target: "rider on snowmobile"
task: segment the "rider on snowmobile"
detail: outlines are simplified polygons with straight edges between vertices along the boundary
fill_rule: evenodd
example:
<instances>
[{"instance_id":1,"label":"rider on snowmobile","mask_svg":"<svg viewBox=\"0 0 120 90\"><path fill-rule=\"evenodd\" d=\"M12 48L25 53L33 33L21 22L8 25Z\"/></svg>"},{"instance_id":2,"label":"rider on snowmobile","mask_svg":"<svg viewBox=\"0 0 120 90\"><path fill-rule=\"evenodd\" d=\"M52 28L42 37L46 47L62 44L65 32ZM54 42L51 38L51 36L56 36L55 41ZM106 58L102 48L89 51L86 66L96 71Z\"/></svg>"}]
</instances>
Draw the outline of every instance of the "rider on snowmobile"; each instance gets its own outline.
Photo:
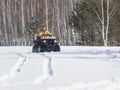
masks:
<instances>
[{"instance_id":1,"label":"rider on snowmobile","mask_svg":"<svg viewBox=\"0 0 120 90\"><path fill-rule=\"evenodd\" d=\"M51 36L51 33L45 28L47 27L43 27L42 30L38 33L38 37L39 35L40 39L44 39L46 35L47 36Z\"/></svg>"}]
</instances>

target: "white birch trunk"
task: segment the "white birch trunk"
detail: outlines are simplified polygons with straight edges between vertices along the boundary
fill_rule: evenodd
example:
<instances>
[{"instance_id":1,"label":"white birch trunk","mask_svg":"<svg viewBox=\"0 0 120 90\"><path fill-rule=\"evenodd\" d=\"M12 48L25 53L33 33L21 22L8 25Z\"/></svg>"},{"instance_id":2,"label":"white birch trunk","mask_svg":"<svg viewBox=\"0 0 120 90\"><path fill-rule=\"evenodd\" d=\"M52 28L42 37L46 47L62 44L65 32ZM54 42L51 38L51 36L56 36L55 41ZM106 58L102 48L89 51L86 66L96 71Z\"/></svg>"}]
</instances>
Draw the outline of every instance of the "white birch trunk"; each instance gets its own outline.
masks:
<instances>
[{"instance_id":1,"label":"white birch trunk","mask_svg":"<svg viewBox=\"0 0 120 90\"><path fill-rule=\"evenodd\" d=\"M12 43L9 45L16 44L14 43L15 41L14 32L15 34L13 27L12 18L11 14L12 12L10 7L11 3L11 2L12 1L8 0L7 8L8 12L7 16L8 20L9 29L10 35L9 40L11 41L8 41Z\"/></svg>"},{"instance_id":2,"label":"white birch trunk","mask_svg":"<svg viewBox=\"0 0 120 90\"><path fill-rule=\"evenodd\" d=\"M12 17L14 20L14 24L13 22L14 27L13 30L14 28L14 33L15 45L18 45L18 38L17 25L17 20L16 19ZM14 12L16 12L12 14L16 17L18 16L16 15L20 16L16 13L18 12L17 7L17 0L15 0Z\"/></svg>"},{"instance_id":3,"label":"white birch trunk","mask_svg":"<svg viewBox=\"0 0 120 90\"><path fill-rule=\"evenodd\" d=\"M109 24L109 18L110 20L109 15L109 0L107 0L107 20L106 33L106 45L104 46L107 46L108 42L108 36Z\"/></svg>"},{"instance_id":4,"label":"white birch trunk","mask_svg":"<svg viewBox=\"0 0 120 90\"><path fill-rule=\"evenodd\" d=\"M31 15L33 18L34 14L33 11L34 13L33 6L33 1L32 0L30 1L31 5L31 9L30 7L31 11Z\"/></svg>"},{"instance_id":5,"label":"white birch trunk","mask_svg":"<svg viewBox=\"0 0 120 90\"><path fill-rule=\"evenodd\" d=\"M45 0L45 8L46 20L46 27L48 31L48 0Z\"/></svg>"},{"instance_id":6,"label":"white birch trunk","mask_svg":"<svg viewBox=\"0 0 120 90\"><path fill-rule=\"evenodd\" d=\"M59 28L57 28L59 36L60 41L61 40L61 36L60 27L60 14L58 2L60 0L56 0L56 4L57 14L57 27Z\"/></svg>"},{"instance_id":7,"label":"white birch trunk","mask_svg":"<svg viewBox=\"0 0 120 90\"><path fill-rule=\"evenodd\" d=\"M69 36L69 43L70 43L70 45L75 45L75 32L74 29L71 29L71 30L69 29L69 31L68 32L70 32L69 35L71 35L71 36ZM73 0L70 0L70 5L69 5L69 14L70 12L73 11L73 5L74 5ZM73 41L71 41L71 37ZM70 27L69 27L70 28ZM70 31L71 31L71 32Z\"/></svg>"},{"instance_id":8,"label":"white birch trunk","mask_svg":"<svg viewBox=\"0 0 120 90\"><path fill-rule=\"evenodd\" d=\"M2 6L3 19L4 31L4 45L8 45L8 34L6 33L8 33L7 30L6 15L5 12L5 2L6 1L2 0L2 4L1 8Z\"/></svg>"},{"instance_id":9,"label":"white birch trunk","mask_svg":"<svg viewBox=\"0 0 120 90\"><path fill-rule=\"evenodd\" d=\"M21 0L21 11L22 15L21 13L22 17L21 15L22 27L22 33L23 37L21 37L22 39L22 45L26 45L25 42L25 28L24 15L24 0Z\"/></svg>"},{"instance_id":10,"label":"white birch trunk","mask_svg":"<svg viewBox=\"0 0 120 90\"><path fill-rule=\"evenodd\" d=\"M102 35L104 44L106 47L105 35L105 27L104 14L104 8L103 3L104 5L103 0L101 0L101 4L102 12L102 23L101 21L102 25Z\"/></svg>"}]
</instances>

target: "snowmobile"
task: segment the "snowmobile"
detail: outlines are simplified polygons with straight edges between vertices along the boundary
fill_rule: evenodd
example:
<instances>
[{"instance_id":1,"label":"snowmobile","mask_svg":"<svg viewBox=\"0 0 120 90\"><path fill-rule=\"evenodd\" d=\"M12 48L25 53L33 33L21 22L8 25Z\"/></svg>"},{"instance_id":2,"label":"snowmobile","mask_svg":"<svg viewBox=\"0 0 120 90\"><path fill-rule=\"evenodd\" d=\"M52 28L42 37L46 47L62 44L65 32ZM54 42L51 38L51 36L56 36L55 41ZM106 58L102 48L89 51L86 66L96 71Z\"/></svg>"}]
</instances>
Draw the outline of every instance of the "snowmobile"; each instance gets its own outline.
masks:
<instances>
[{"instance_id":1,"label":"snowmobile","mask_svg":"<svg viewBox=\"0 0 120 90\"><path fill-rule=\"evenodd\" d=\"M58 41L57 42L56 37L52 36L45 36L44 39L42 39L38 36L36 37L38 38L34 40L33 43L34 44L32 48L32 52L34 53L35 52L52 52L50 51L56 52L60 52L60 47Z\"/></svg>"}]
</instances>

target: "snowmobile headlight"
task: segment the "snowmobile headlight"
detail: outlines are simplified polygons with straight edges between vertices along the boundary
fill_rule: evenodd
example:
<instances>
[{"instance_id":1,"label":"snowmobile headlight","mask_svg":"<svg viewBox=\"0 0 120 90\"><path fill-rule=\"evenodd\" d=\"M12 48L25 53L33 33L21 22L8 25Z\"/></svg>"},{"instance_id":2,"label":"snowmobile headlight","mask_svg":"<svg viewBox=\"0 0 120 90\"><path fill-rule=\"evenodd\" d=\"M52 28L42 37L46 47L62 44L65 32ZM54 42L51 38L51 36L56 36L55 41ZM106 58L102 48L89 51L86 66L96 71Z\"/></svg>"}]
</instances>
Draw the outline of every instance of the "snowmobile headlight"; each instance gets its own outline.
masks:
<instances>
[{"instance_id":1,"label":"snowmobile headlight","mask_svg":"<svg viewBox=\"0 0 120 90\"><path fill-rule=\"evenodd\" d=\"M44 43L46 43L46 40L43 40Z\"/></svg>"},{"instance_id":2,"label":"snowmobile headlight","mask_svg":"<svg viewBox=\"0 0 120 90\"><path fill-rule=\"evenodd\" d=\"M54 43L57 43L57 40L54 40Z\"/></svg>"}]
</instances>

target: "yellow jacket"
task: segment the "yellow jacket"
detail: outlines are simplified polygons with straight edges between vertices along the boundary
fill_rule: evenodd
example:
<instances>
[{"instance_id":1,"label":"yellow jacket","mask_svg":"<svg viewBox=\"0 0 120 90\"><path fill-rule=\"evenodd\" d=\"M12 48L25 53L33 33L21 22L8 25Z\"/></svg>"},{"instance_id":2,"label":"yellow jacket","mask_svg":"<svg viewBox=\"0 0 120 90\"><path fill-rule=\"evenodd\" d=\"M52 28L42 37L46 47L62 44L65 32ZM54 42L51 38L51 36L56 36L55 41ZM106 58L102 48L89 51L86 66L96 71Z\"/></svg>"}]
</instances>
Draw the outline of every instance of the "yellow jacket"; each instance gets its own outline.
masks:
<instances>
[{"instance_id":1,"label":"yellow jacket","mask_svg":"<svg viewBox=\"0 0 120 90\"><path fill-rule=\"evenodd\" d=\"M38 34L41 39L44 39L45 36L51 36L51 33L47 30L43 30L38 33L40 34Z\"/></svg>"}]
</instances>

